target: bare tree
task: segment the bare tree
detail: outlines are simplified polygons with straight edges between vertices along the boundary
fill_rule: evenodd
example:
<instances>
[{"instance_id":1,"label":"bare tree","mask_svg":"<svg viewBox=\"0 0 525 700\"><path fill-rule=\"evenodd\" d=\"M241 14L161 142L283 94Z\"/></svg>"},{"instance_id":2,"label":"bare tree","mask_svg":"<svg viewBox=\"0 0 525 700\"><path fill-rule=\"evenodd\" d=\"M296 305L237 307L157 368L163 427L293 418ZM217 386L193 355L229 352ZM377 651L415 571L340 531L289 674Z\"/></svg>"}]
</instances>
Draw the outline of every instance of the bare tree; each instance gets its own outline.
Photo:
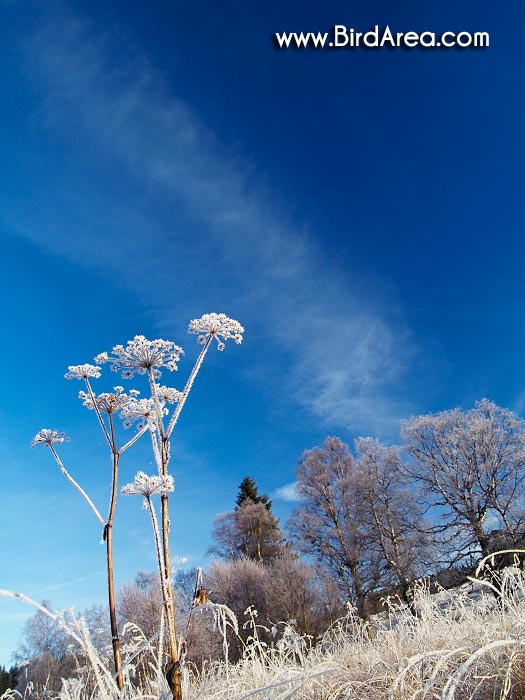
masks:
<instances>
[{"instance_id":1,"label":"bare tree","mask_svg":"<svg viewBox=\"0 0 525 700\"><path fill-rule=\"evenodd\" d=\"M313 640L319 637L344 611L344 605L331 586L313 567L306 564L286 549L281 556L269 562L263 563L243 558L223 562L215 561L206 574L212 599L216 602L225 604L233 610L239 620L243 619L246 610L252 605L257 611L258 637L270 646L279 639L279 632L283 627L277 623L293 621L296 630L303 635L310 635ZM242 655L242 647L236 639L231 639L232 658ZM252 633L252 629L240 627L239 634L245 641Z\"/></svg>"},{"instance_id":2,"label":"bare tree","mask_svg":"<svg viewBox=\"0 0 525 700\"><path fill-rule=\"evenodd\" d=\"M348 447L338 437L328 437L322 446L305 452L299 463L297 474L297 488L302 500L301 505L295 510L289 523L289 528L302 551L315 557L333 573L344 593L356 604L359 613L365 620L368 616L366 602L367 594L378 587L381 576L381 552L369 548L365 512L365 505L358 476L358 469Z\"/></svg>"},{"instance_id":3,"label":"bare tree","mask_svg":"<svg viewBox=\"0 0 525 700\"><path fill-rule=\"evenodd\" d=\"M288 550L267 565L269 592L270 617L274 622L294 620L297 631L304 635L309 635L314 639L322 635L334 621L344 615L346 607L333 580L321 568L307 564L295 554Z\"/></svg>"},{"instance_id":4,"label":"bare tree","mask_svg":"<svg viewBox=\"0 0 525 700\"><path fill-rule=\"evenodd\" d=\"M63 659L67 653L68 640L66 635L57 622L38 610L34 615L27 620L24 626L23 634L24 640L17 655L23 657L41 656L48 654L57 660ZM41 605L48 610L52 610L49 601L44 600Z\"/></svg>"},{"instance_id":5,"label":"bare tree","mask_svg":"<svg viewBox=\"0 0 525 700\"><path fill-rule=\"evenodd\" d=\"M369 438L356 440L358 478L364 507L363 514L368 529L367 536L369 547L379 551L383 560L382 586L399 586L406 601L412 580L428 572L431 555L429 537L430 525L425 519L416 498L413 484L407 483L407 476L403 473L399 449L395 447L385 447L379 441Z\"/></svg>"},{"instance_id":6,"label":"bare tree","mask_svg":"<svg viewBox=\"0 0 525 700\"><path fill-rule=\"evenodd\" d=\"M208 551L225 559L235 560L242 557L252 559L256 561L269 561L279 556L283 548L283 536L277 519L263 502L254 502L246 498L234 511L218 515L214 522L212 537L216 544Z\"/></svg>"},{"instance_id":7,"label":"bare tree","mask_svg":"<svg viewBox=\"0 0 525 700\"><path fill-rule=\"evenodd\" d=\"M132 622L139 627L149 640L158 632L163 604L162 593L158 577L155 573L139 572L132 583L123 584L119 590L117 597L117 610L121 623Z\"/></svg>"},{"instance_id":8,"label":"bare tree","mask_svg":"<svg viewBox=\"0 0 525 700\"><path fill-rule=\"evenodd\" d=\"M503 530L513 543L518 543L523 530L524 518L523 484L525 477L525 424L513 413L484 398L475 404L474 408L467 411L457 409L412 418L402 423L402 434L406 451L411 458L405 467L407 473L418 481L425 495L427 505L432 508L441 521L437 529L450 534L451 559L456 561L480 553L484 556L490 553L490 532L499 529Z\"/></svg>"}]
</instances>

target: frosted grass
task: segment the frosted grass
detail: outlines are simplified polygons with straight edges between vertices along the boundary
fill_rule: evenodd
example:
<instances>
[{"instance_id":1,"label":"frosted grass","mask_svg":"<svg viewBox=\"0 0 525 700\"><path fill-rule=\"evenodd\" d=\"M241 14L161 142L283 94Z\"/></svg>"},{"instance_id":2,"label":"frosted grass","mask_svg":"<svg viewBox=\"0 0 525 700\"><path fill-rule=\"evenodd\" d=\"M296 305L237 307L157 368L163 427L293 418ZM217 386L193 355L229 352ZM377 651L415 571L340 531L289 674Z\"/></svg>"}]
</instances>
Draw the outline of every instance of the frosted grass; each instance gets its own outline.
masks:
<instances>
[{"instance_id":1,"label":"frosted grass","mask_svg":"<svg viewBox=\"0 0 525 700\"><path fill-rule=\"evenodd\" d=\"M476 579L458 589L431 594L423 584L416 591L417 618L399 601L390 600L387 612L366 623L359 619L351 609L314 646L296 633L292 625L281 624L277 644L271 649L259 641L253 615L251 632L242 660L233 665L226 660L210 661L200 670L185 665L182 679L185 698L193 700L241 700L245 698L275 700L457 700L521 699L525 696L525 580L519 567L510 567L498 575L502 594L498 599L490 589L496 580ZM138 629L124 650L124 689L119 693L112 681L107 660L102 659L90 643L87 631L81 620L69 619L68 624L77 644L82 644L84 664L76 678L65 680L56 700L109 700L119 698L163 700L171 695L157 655L163 645L144 638ZM223 606L208 603L190 613L213 616L216 633L223 636L225 655L228 648L227 636L238 629L233 613ZM134 669L138 654L147 655L150 674L138 683ZM20 695L8 691L3 700L13 700ZM16 595L2 590L3 595Z\"/></svg>"}]
</instances>

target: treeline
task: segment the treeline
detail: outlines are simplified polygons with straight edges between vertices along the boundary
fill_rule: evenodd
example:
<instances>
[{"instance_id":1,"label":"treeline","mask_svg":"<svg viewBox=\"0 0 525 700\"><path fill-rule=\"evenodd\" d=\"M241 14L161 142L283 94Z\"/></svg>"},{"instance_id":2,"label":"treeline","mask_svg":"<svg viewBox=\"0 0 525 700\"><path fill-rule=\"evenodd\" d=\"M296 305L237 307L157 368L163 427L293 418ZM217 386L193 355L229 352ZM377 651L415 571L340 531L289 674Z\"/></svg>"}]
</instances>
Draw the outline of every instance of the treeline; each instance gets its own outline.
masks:
<instances>
[{"instance_id":1,"label":"treeline","mask_svg":"<svg viewBox=\"0 0 525 700\"><path fill-rule=\"evenodd\" d=\"M267 503L246 492L232 512L218 517L214 526L212 551L226 561L233 562L242 558L268 563L294 552L308 555L336 585L340 599L352 601L362 618L367 618L378 597L393 591L409 602L412 582L422 576L439 575L442 581L456 581L456 572L471 571L480 559L492 552L525 546L524 527L525 423L512 412L484 399L467 411L457 409L411 418L401 423L401 440L399 446L386 446L370 438L356 440L354 452L337 437L328 437L322 446L306 451L299 462L296 477L296 486L300 501L288 524L286 540ZM510 560L500 556L500 565Z\"/></svg>"},{"instance_id":2,"label":"treeline","mask_svg":"<svg viewBox=\"0 0 525 700\"><path fill-rule=\"evenodd\" d=\"M242 621L247 610L252 625L230 634L229 660L237 659L254 632L262 643L273 644L279 639L283 622L293 620L295 629L315 641L344 611L348 601L365 620L380 607L380 598L393 593L412 606L412 582L425 575L454 583L492 551L524 546L525 423L512 412L484 399L467 411L457 409L407 419L402 424L399 446L386 446L370 438L356 440L353 451L337 437L328 437L322 445L304 452L295 474L299 502L283 532L267 494L261 494L254 480L247 476L240 485L232 512L219 515L213 525L211 554L216 557L201 581L193 572L178 574L174 583L178 607L181 612L206 599L229 606ZM133 583L123 587L118 596L119 626L134 622L149 639L157 633L163 603L157 575L141 573ZM59 684L67 642L44 629L35 634L40 612L27 625L24 655L33 659L20 683L35 682L35 671L42 667L40 676ZM204 605L182 633L186 659L200 668L205 661L223 657L224 649ZM91 610L92 632L105 628L99 622L103 612ZM110 641L99 633L96 645L110 653ZM50 669L49 658L56 660L55 675ZM34 640L48 640L44 646Z\"/></svg>"},{"instance_id":3,"label":"treeline","mask_svg":"<svg viewBox=\"0 0 525 700\"><path fill-rule=\"evenodd\" d=\"M16 666L12 666L8 671L4 666L0 666L0 696L7 690L16 688L17 682L17 674L18 670Z\"/></svg>"}]
</instances>

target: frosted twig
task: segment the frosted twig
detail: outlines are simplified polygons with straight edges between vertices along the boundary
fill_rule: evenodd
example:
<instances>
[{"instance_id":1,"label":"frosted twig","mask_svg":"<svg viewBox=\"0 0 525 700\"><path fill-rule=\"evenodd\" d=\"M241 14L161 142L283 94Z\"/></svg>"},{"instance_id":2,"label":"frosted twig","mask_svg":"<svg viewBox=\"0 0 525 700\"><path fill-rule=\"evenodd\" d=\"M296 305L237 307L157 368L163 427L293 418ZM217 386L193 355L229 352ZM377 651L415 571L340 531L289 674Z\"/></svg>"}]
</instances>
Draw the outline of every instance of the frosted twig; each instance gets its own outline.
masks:
<instances>
[{"instance_id":1,"label":"frosted twig","mask_svg":"<svg viewBox=\"0 0 525 700\"><path fill-rule=\"evenodd\" d=\"M148 425L146 425L141 428L140 429L132 439L127 442L124 446L119 449L119 453L121 454L127 450L130 447L149 429Z\"/></svg>"},{"instance_id":2,"label":"frosted twig","mask_svg":"<svg viewBox=\"0 0 525 700\"><path fill-rule=\"evenodd\" d=\"M96 507L90 498L84 490L74 479L65 468L58 454L52 444L49 444L49 448L53 455L56 462L66 479L76 488L86 501L101 524L105 527L105 521Z\"/></svg>"},{"instance_id":3,"label":"frosted twig","mask_svg":"<svg viewBox=\"0 0 525 700\"><path fill-rule=\"evenodd\" d=\"M186 383L180 399L174 411L167 430L165 436L169 439L177 422L181 412L205 357L206 354L212 341L212 336L209 335L198 357Z\"/></svg>"},{"instance_id":4,"label":"frosted twig","mask_svg":"<svg viewBox=\"0 0 525 700\"><path fill-rule=\"evenodd\" d=\"M84 379L91 400L99 422L103 431L107 441L112 451L116 448L112 441L105 424L103 419L96 399L93 392L88 378L86 376Z\"/></svg>"},{"instance_id":5,"label":"frosted twig","mask_svg":"<svg viewBox=\"0 0 525 700\"><path fill-rule=\"evenodd\" d=\"M149 366L148 371L148 378L151 392L151 396L153 400L154 404L158 429L161 440L163 439L164 435L164 426L162 416L162 408L158 394L157 387L153 373L153 368Z\"/></svg>"}]
</instances>

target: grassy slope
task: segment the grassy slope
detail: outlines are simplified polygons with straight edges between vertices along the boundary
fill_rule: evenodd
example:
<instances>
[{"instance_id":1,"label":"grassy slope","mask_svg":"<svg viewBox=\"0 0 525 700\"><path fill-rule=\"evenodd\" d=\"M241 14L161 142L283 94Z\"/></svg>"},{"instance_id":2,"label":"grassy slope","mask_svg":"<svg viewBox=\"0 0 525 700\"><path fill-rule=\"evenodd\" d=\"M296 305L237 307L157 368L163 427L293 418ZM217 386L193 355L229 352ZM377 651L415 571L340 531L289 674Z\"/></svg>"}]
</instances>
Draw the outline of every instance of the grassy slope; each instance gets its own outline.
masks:
<instances>
[{"instance_id":1,"label":"grassy slope","mask_svg":"<svg viewBox=\"0 0 525 700\"><path fill-rule=\"evenodd\" d=\"M389 613L375 619L371 625L365 625L351 613L326 634L322 642L312 649L288 626L275 649L267 650L254 637L243 660L235 666L224 662L211 665L198 675L185 675L185 700L236 700L242 698L340 700L435 700L484 700L507 697L513 700L525 699L525 582L521 571L512 568L504 571L498 584L504 592L499 603L487 585L480 582L468 584L452 591L430 595L423 587L416 593L419 618L392 602ZM82 621L68 621L69 625L88 651L86 682L77 678L65 682L61 700L116 700L117 696L111 675L89 644ZM154 679L136 685L133 675L133 661L129 664L123 698L169 698L159 659L152 659L151 669ZM210 605L203 607L215 614L218 630L236 625L223 607ZM137 630L135 650L128 648L129 655L146 642Z\"/></svg>"}]
</instances>

